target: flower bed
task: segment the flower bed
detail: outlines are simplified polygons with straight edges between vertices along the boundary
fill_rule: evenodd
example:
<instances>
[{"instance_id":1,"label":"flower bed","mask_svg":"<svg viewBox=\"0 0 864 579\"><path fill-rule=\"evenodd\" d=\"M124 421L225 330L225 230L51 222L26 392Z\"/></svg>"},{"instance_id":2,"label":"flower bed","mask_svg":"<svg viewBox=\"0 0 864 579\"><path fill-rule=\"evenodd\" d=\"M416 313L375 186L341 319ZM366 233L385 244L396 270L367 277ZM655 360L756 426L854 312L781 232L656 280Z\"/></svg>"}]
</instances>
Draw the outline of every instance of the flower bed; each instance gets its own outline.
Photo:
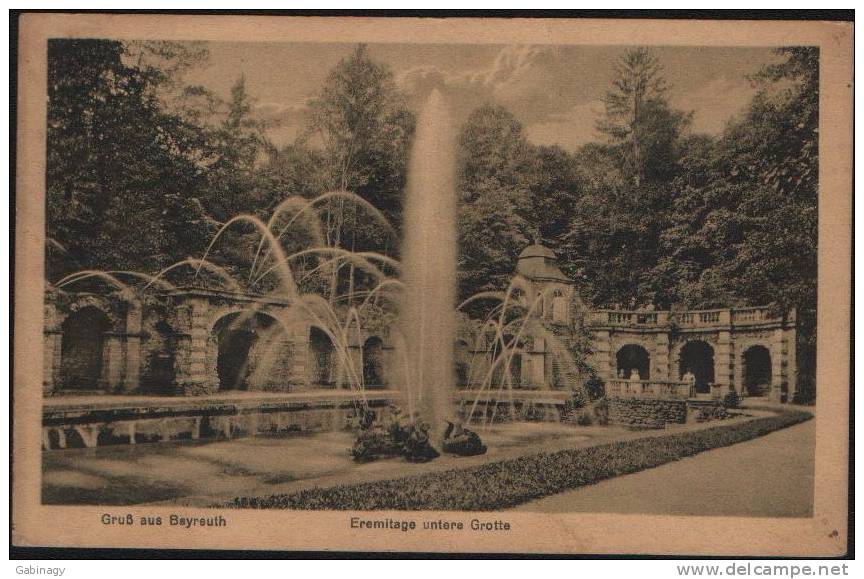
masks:
<instances>
[{"instance_id":1,"label":"flower bed","mask_svg":"<svg viewBox=\"0 0 864 579\"><path fill-rule=\"evenodd\" d=\"M292 493L265 497L236 497L228 506L239 508L265 508L351 510L498 510L621 475L637 472L709 450L750 440L777 430L811 419L813 414L796 409L775 416L759 418L745 422L668 435L642 438L592 447L568 449L552 453L540 453L473 467L388 480L323 488L311 488Z\"/></svg>"}]
</instances>

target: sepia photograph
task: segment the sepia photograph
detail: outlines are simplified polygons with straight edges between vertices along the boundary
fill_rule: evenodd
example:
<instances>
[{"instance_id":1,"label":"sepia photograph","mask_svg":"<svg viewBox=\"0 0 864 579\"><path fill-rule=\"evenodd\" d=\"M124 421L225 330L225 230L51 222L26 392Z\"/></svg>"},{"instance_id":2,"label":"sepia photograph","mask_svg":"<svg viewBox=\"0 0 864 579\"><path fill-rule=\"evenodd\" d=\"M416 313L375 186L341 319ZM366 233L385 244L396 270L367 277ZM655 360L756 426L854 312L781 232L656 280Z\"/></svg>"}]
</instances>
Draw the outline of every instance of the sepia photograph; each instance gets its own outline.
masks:
<instances>
[{"instance_id":1,"label":"sepia photograph","mask_svg":"<svg viewBox=\"0 0 864 579\"><path fill-rule=\"evenodd\" d=\"M75 546L89 532L120 535L118 546L155 546L152 526L223 535L213 544L204 534L185 546L220 547L239 519L272 522L306 515L323 524L316 541L326 541L328 521L362 550L377 541L376 531L438 551L438 533L473 533L440 539L443 550L488 550L475 542L541 527L550 520L690 520L707 533L686 546L630 535L619 551L722 553L732 528L819 524L816 534L843 550L849 389L849 277L851 177L851 23L804 23L746 42L690 27L625 38L638 22L559 20L559 29L577 34L614 30L605 41L528 34L494 18L462 21L485 33L402 19L316 19L303 36L304 19L268 18L256 37L254 17L210 35L220 18L154 16L136 33L137 16L86 15L29 15L48 19L33 39L34 97L19 105L40 133L28 202L23 203L29 283L15 314L26 317L24 358L28 386L15 382L15 427L28 430L26 446L16 437L15 468L26 454L26 509L81 519L49 543ZM820 542L803 545L765 533L751 543L756 555L832 552ZM504 551L603 552L616 547L564 542L563 531L538 548L516 540ZM821 517L817 488L832 496L831 517ZM831 463L841 487L818 482ZM836 436L823 456L817 443L833 427ZM809 32L835 39L829 53ZM825 221L839 226L825 247ZM773 24L747 23L753 35ZM243 549L256 539L245 526ZM825 326L829 314L847 325ZM18 164L30 161L19 143Z\"/></svg>"}]
</instances>

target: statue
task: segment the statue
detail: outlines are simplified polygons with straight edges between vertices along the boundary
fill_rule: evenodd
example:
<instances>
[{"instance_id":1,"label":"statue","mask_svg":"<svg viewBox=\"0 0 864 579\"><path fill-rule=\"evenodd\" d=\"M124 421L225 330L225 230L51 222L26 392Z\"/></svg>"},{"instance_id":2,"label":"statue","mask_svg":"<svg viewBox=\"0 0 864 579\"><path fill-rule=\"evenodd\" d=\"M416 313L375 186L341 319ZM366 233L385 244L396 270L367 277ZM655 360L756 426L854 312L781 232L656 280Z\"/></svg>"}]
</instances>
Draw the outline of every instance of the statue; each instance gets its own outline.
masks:
<instances>
[{"instance_id":1,"label":"statue","mask_svg":"<svg viewBox=\"0 0 864 579\"><path fill-rule=\"evenodd\" d=\"M691 397L694 393L694 390L696 382L696 378L693 372L688 368L682 378L683 381L690 387L690 393Z\"/></svg>"},{"instance_id":2,"label":"statue","mask_svg":"<svg viewBox=\"0 0 864 579\"><path fill-rule=\"evenodd\" d=\"M364 408L359 411L360 413L358 420L360 430L367 430L372 427L376 419L376 413L368 408Z\"/></svg>"},{"instance_id":3,"label":"statue","mask_svg":"<svg viewBox=\"0 0 864 579\"><path fill-rule=\"evenodd\" d=\"M442 446L444 452L461 456L472 456L486 454L487 448L476 433L463 427L461 422L455 423L448 420L448 425L444 435L444 440Z\"/></svg>"},{"instance_id":4,"label":"statue","mask_svg":"<svg viewBox=\"0 0 864 579\"><path fill-rule=\"evenodd\" d=\"M419 414L415 412L409 425L407 437L402 444L402 454L409 462L427 462L441 455L438 452L431 444L429 440L429 425L420 418Z\"/></svg>"},{"instance_id":5,"label":"statue","mask_svg":"<svg viewBox=\"0 0 864 579\"><path fill-rule=\"evenodd\" d=\"M355 462L366 462L382 457L404 456L410 462L426 462L438 457L439 453L432 447L428 437L429 426L419 418L419 414L415 413L408 420L398 407L390 405L389 419L384 423L375 419L374 413L367 411L359 418L360 430L351 451Z\"/></svg>"}]
</instances>

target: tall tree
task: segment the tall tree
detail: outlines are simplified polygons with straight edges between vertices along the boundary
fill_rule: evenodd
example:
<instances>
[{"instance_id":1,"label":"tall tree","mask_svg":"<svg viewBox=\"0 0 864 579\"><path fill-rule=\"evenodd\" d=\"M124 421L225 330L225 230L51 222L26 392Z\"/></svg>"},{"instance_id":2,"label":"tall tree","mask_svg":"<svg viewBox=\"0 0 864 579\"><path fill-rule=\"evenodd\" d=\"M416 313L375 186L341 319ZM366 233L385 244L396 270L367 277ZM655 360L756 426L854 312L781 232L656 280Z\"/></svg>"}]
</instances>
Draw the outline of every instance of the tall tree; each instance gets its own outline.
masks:
<instances>
[{"instance_id":1,"label":"tall tree","mask_svg":"<svg viewBox=\"0 0 864 579\"><path fill-rule=\"evenodd\" d=\"M739 210L746 216L747 225L735 265L726 271L736 279L753 280L740 289L754 303L774 302L781 313L796 308L799 319L798 357L800 380L797 391L805 398L815 395L817 270L819 150L819 53L816 47L790 47L777 50L780 63L767 66L754 78L759 90L742 122L730 128L721 146L731 172L751 184Z\"/></svg>"},{"instance_id":2,"label":"tall tree","mask_svg":"<svg viewBox=\"0 0 864 579\"><path fill-rule=\"evenodd\" d=\"M240 76L231 88L229 99L219 107L221 119L215 126L208 126L208 144L212 160L207 164L205 172L206 187L202 194L207 196L207 203L216 219L224 221L240 213L263 209L262 203L266 198L261 161L264 156L267 144L263 125L252 117L254 103L246 88L245 76Z\"/></svg>"},{"instance_id":3,"label":"tall tree","mask_svg":"<svg viewBox=\"0 0 864 579\"><path fill-rule=\"evenodd\" d=\"M623 170L637 187L647 179L663 180L668 178L675 165L675 147L677 139L690 120L690 115L671 109L666 98L668 85L662 73L663 69L658 60L646 47L627 50L616 65L616 76L611 87L604 96L605 113L597 123L597 128L615 148L619 155Z\"/></svg>"},{"instance_id":4,"label":"tall tree","mask_svg":"<svg viewBox=\"0 0 864 579\"><path fill-rule=\"evenodd\" d=\"M523 134L522 126L508 110L498 106L486 105L473 112L463 127L459 141L459 172L460 204L459 217L460 255L459 259L460 295L464 298L480 291L499 290L505 288L513 273L517 256L533 237L538 236L537 221L531 217L532 150Z\"/></svg>"},{"instance_id":5,"label":"tall tree","mask_svg":"<svg viewBox=\"0 0 864 579\"><path fill-rule=\"evenodd\" d=\"M534 229L542 240L556 250L561 237L565 234L571 218L573 208L587 188L586 177L573 155L557 146L541 146L533 149L531 157L532 171L531 181L532 220Z\"/></svg>"},{"instance_id":6,"label":"tall tree","mask_svg":"<svg viewBox=\"0 0 864 579\"><path fill-rule=\"evenodd\" d=\"M47 237L53 241L48 262L48 276L53 279L75 268L155 270L189 248L190 237L175 238L176 230L196 231L201 223L184 194L193 190L200 171L195 161L201 144L198 132L174 115L163 112L159 93L168 74L135 62L123 43L109 40L51 39L48 46ZM184 221L182 225L166 221L166 215ZM191 211L174 211L180 205Z\"/></svg>"},{"instance_id":7,"label":"tall tree","mask_svg":"<svg viewBox=\"0 0 864 579\"><path fill-rule=\"evenodd\" d=\"M341 60L329 74L318 96L311 104L310 140L316 138L324 145L324 181L327 190L347 190L360 196L381 211L396 231L401 229L403 190L405 186L409 147L414 132L415 117L407 108L404 95L398 89L389 70L369 57L366 45L357 46L351 56ZM396 253L395 237L368 217L358 205L342 198L334 198L324 206L327 245L355 250L365 249ZM330 273L330 296L334 299L344 285L350 291L369 282L353 265L345 268L334 267Z\"/></svg>"},{"instance_id":8,"label":"tall tree","mask_svg":"<svg viewBox=\"0 0 864 579\"><path fill-rule=\"evenodd\" d=\"M328 189L348 190L361 196L385 213L396 227L400 226L402 205L401 194L405 185L408 148L413 135L415 120L413 114L407 109L404 96L398 89L389 70L383 65L370 60L366 45L359 45L350 57L341 60L328 76L318 96L311 102L311 131L323 144L328 169L327 180ZM357 244L356 234L360 232L374 237L374 230L364 231L353 210L340 201L332 204L328 221L330 243L343 246ZM346 231L346 221L350 221L350 231ZM352 239L343 239L348 234Z\"/></svg>"},{"instance_id":9,"label":"tall tree","mask_svg":"<svg viewBox=\"0 0 864 579\"><path fill-rule=\"evenodd\" d=\"M774 305L779 315L796 308L799 321L799 391L804 398L812 396L815 364L815 323L817 276L818 114L818 49L797 47L778 50L780 62L765 67L753 79L759 90L739 121L730 124L717 142L690 143L690 153L682 159L683 170L673 185L679 194L662 245L663 258L653 272L657 279L669 279L675 301L686 307L709 307L741 304Z\"/></svg>"}]
</instances>

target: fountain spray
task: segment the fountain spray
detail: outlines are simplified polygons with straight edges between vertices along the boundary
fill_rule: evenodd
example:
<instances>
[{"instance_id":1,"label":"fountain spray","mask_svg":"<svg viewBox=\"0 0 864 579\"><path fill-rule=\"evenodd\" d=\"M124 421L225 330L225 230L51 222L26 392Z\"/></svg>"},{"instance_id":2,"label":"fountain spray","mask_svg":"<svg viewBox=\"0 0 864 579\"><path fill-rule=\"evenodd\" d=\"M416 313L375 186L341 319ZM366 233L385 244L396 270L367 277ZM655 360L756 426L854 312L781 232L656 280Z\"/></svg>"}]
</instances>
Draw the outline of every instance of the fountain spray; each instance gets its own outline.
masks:
<instances>
[{"instance_id":1,"label":"fountain spray","mask_svg":"<svg viewBox=\"0 0 864 579\"><path fill-rule=\"evenodd\" d=\"M410 361L410 383L406 384L408 399L413 401L415 408L430 425L433 443L440 443L443 433L444 421L454 413L453 343L455 334L456 263L457 259L455 165L455 137L443 97L436 89L431 95L419 118L409 169L404 218L404 237L402 249L403 279L405 288L401 311L401 327Z\"/></svg>"}]
</instances>

